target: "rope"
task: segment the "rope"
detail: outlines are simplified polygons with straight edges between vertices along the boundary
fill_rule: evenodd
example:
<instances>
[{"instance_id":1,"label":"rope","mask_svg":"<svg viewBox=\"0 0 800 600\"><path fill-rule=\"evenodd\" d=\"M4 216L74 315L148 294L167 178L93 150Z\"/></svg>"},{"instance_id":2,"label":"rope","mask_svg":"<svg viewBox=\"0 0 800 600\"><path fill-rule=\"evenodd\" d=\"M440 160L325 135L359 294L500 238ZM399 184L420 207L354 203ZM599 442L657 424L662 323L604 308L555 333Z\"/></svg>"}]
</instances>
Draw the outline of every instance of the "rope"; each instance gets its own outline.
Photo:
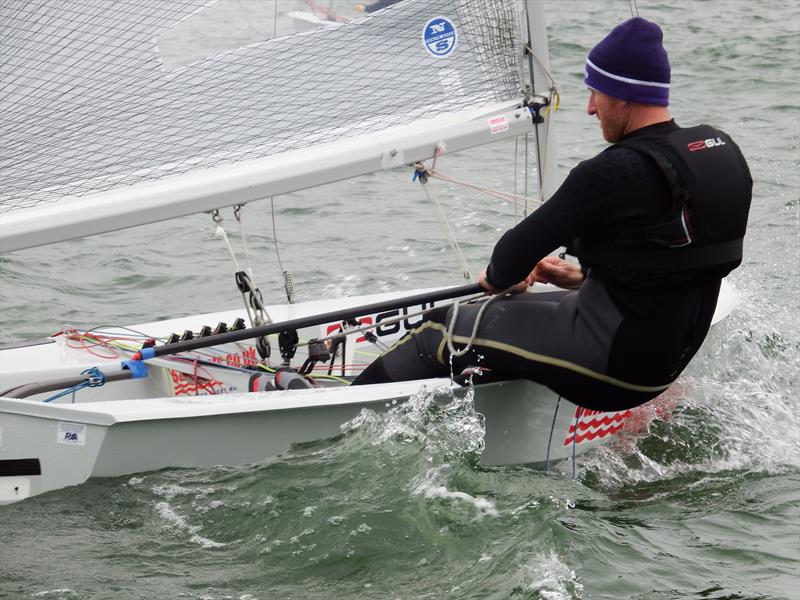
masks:
<instances>
[{"instance_id":1,"label":"rope","mask_svg":"<svg viewBox=\"0 0 800 600\"><path fill-rule=\"evenodd\" d=\"M426 176L435 178L481 192L487 195L507 201L511 201L515 203L515 211L518 204L522 204L526 207L530 199L526 196L516 194L502 191L445 175L436 170L437 158L443 154L443 149L441 145L437 145L434 154L430 169L421 161L413 165L418 173ZM540 204L542 202L541 198L537 198Z\"/></svg>"},{"instance_id":2,"label":"rope","mask_svg":"<svg viewBox=\"0 0 800 600\"><path fill-rule=\"evenodd\" d=\"M235 205L234 210L234 215L239 225L244 255L247 262L246 272L240 265L226 231L222 225L223 219L218 208L209 212L215 225L215 236L222 239L235 265L237 287L241 281L247 286L250 296L249 301L244 291L240 289L249 320L255 327L272 322L264 306L258 287L255 282L244 229L241 217L241 210L244 205Z\"/></svg>"},{"instance_id":3,"label":"rope","mask_svg":"<svg viewBox=\"0 0 800 600\"><path fill-rule=\"evenodd\" d=\"M545 65L541 58L535 53L530 45L525 45L525 49L533 59L537 62L540 67L544 72L549 81L551 92L556 91L556 82L552 75Z\"/></svg>"},{"instance_id":4,"label":"rope","mask_svg":"<svg viewBox=\"0 0 800 600\"><path fill-rule=\"evenodd\" d=\"M210 213L215 224L215 236L221 238L226 246L235 265L237 272L242 270L226 232L222 225L223 219L217 208Z\"/></svg>"},{"instance_id":5,"label":"rope","mask_svg":"<svg viewBox=\"0 0 800 600\"><path fill-rule=\"evenodd\" d=\"M471 280L472 276L470 272L469 267L457 241L449 225L447 218L441 205L436 195L429 190L427 184L423 183L423 189L429 200L433 203L442 226L449 243L461 265L465 280Z\"/></svg>"},{"instance_id":6,"label":"rope","mask_svg":"<svg viewBox=\"0 0 800 600\"><path fill-rule=\"evenodd\" d=\"M524 196L498 190L476 184L445 175L437 171L430 170L421 163L415 163L414 168L426 174L427 176L475 190L506 201L511 201L515 203L515 209L518 204L526 206L530 198ZM541 205L542 201L541 198L535 198Z\"/></svg>"},{"instance_id":7,"label":"rope","mask_svg":"<svg viewBox=\"0 0 800 600\"><path fill-rule=\"evenodd\" d=\"M234 215L238 223L245 258L247 266L247 270L248 274L253 281L254 287L258 287L255 281L254 272L252 268L252 262L249 253L246 236L241 215L241 211L244 207L244 205L234 205Z\"/></svg>"},{"instance_id":8,"label":"rope","mask_svg":"<svg viewBox=\"0 0 800 600\"><path fill-rule=\"evenodd\" d=\"M84 381L60 392L43 400L44 403L48 403L67 395L72 394L72 402L75 403L75 393L78 391L87 387L99 387L105 384L106 380L105 376L96 366L81 372L81 375L87 375L87 379Z\"/></svg>"},{"instance_id":9,"label":"rope","mask_svg":"<svg viewBox=\"0 0 800 600\"><path fill-rule=\"evenodd\" d=\"M480 322L485 311L489 305L498 300L503 298L510 293L511 287L487 299L479 310L474 322L472 331L465 347L460 350L456 350L453 344L453 338L455 326L458 315L459 302L453 303L453 312L447 332L447 346L450 353L451 357L459 357L465 355L471 348L474 342Z\"/></svg>"}]
</instances>

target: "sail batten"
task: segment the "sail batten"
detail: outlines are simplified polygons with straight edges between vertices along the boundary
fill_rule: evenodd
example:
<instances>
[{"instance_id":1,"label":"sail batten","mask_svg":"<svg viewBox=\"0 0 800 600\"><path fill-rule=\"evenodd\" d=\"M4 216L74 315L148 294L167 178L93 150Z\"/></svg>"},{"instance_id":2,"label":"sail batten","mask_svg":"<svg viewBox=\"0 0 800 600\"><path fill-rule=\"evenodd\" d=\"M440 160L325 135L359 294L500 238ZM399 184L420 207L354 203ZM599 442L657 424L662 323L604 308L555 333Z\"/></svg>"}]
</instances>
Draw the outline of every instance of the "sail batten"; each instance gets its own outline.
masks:
<instances>
[{"instance_id":1,"label":"sail batten","mask_svg":"<svg viewBox=\"0 0 800 600\"><path fill-rule=\"evenodd\" d=\"M249 44L170 70L159 53L158 36L212 5L208 0L127 0L119 3L102 0L5 0L0 7L0 219L0 237L27 212L40 206L76 206L103 193L125 194L127 188L141 188L165 178L203 174L289 152L364 137L446 115L514 101L521 96L519 0L404 0L386 10L339 25ZM458 36L453 49L439 57L426 48L424 31L432 19L444 17Z\"/></svg>"}]
</instances>

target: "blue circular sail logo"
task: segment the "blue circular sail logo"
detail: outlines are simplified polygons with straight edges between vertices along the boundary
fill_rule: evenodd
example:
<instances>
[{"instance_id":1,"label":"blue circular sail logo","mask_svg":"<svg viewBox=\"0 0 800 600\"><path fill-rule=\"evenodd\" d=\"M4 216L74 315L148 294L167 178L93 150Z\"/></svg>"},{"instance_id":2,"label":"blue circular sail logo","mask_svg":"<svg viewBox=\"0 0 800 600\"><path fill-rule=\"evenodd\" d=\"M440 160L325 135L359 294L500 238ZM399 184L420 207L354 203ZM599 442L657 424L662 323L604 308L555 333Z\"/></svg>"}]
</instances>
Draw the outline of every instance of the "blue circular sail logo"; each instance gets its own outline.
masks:
<instances>
[{"instance_id":1,"label":"blue circular sail logo","mask_svg":"<svg viewBox=\"0 0 800 600\"><path fill-rule=\"evenodd\" d=\"M446 18L442 17L437 17L432 19L426 24L422 34L423 40L425 47L429 53L436 57L444 57L450 54L455 48L457 39L457 32L452 22Z\"/></svg>"}]
</instances>

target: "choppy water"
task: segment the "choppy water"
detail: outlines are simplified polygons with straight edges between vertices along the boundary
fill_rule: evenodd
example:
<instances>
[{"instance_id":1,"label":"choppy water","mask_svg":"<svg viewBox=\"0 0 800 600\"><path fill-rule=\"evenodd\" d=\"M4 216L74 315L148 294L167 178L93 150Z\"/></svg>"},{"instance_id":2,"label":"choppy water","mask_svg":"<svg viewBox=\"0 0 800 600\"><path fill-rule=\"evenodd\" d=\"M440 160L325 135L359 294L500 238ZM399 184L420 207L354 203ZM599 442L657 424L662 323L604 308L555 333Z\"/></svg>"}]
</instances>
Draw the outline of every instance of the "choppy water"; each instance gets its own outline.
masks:
<instances>
[{"instance_id":1,"label":"choppy water","mask_svg":"<svg viewBox=\"0 0 800 600\"><path fill-rule=\"evenodd\" d=\"M798 319L800 264L800 7L795 0L638 2L639 13L662 24L673 65L672 111L680 123L711 122L735 135L750 164L756 186L744 264L731 278L742 295L742 307L713 332L674 392L682 401L670 419L657 421L644 433L579 460L579 479L521 469L486 469L476 466L482 426L467 401L444 410L425 393L394 415L360 417L338 438L296 447L277 458L247 467L173 470L95 481L0 509L0 597L80 600L114 598L297 599L303 598L650 599L800 599L800 323ZM237 306L231 263L205 215L0 257L0 338L5 342L49 334L66 322L77 325L137 322ZM433 211L404 171L397 170L277 199L277 220L284 264L294 275L300 299L459 282L459 268L447 249ZM559 116L560 162L563 170L602 148L597 123L585 116L580 64L592 43L629 14L628 1L550 2L553 70L563 97ZM457 189L441 193L473 269L480 269L499 233L514 222L513 207ZM441 170L509 189L514 143L448 157ZM267 206L245 208L257 275L270 300L281 301L282 290L270 235ZM258 5L230 2L231 16Z\"/></svg>"}]
</instances>

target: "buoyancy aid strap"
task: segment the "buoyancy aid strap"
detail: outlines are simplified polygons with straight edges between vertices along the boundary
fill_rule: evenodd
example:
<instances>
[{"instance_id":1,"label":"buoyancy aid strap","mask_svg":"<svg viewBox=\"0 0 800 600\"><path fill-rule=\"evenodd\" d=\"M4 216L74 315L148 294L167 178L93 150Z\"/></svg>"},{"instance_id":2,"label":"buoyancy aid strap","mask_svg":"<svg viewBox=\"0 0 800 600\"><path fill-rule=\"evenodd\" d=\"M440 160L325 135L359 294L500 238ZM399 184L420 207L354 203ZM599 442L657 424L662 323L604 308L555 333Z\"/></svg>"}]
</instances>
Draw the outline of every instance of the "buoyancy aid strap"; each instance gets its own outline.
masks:
<instances>
[{"instance_id":1,"label":"buoyancy aid strap","mask_svg":"<svg viewBox=\"0 0 800 600\"><path fill-rule=\"evenodd\" d=\"M579 256L584 258L591 264L605 264L623 267L665 272L701 268L741 261L743 249L743 237L739 239L699 246L688 246L677 248L614 245L579 239L574 240L569 249Z\"/></svg>"},{"instance_id":2,"label":"buoyancy aid strap","mask_svg":"<svg viewBox=\"0 0 800 600\"><path fill-rule=\"evenodd\" d=\"M664 176L668 183L673 200L673 211L681 212L684 207L688 205L691 199L686 183L683 178L679 173L675 165L664 155L645 144L633 142L620 142L614 147L623 147L632 149L652 158Z\"/></svg>"}]
</instances>

